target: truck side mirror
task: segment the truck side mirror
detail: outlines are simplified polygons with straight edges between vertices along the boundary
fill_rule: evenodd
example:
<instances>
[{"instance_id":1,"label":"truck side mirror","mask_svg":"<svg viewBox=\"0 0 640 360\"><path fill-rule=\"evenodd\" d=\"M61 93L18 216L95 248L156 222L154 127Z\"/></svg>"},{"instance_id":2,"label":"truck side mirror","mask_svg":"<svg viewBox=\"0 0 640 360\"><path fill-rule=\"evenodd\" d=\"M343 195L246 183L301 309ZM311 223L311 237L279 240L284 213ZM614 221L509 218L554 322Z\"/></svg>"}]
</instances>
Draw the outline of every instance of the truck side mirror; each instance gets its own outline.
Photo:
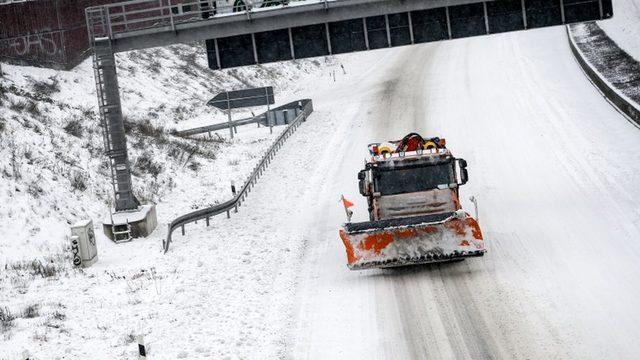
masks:
<instances>
[{"instance_id":1,"label":"truck side mirror","mask_svg":"<svg viewBox=\"0 0 640 360\"><path fill-rule=\"evenodd\" d=\"M362 196L367 196L368 194L367 184L366 179L366 170L362 170L358 173L359 187L359 191Z\"/></svg>"},{"instance_id":2,"label":"truck side mirror","mask_svg":"<svg viewBox=\"0 0 640 360\"><path fill-rule=\"evenodd\" d=\"M458 166L459 172L459 176L458 183L459 185L463 185L467 183L468 181L468 172L466 168L467 164L466 160L462 159L456 159L456 162Z\"/></svg>"}]
</instances>

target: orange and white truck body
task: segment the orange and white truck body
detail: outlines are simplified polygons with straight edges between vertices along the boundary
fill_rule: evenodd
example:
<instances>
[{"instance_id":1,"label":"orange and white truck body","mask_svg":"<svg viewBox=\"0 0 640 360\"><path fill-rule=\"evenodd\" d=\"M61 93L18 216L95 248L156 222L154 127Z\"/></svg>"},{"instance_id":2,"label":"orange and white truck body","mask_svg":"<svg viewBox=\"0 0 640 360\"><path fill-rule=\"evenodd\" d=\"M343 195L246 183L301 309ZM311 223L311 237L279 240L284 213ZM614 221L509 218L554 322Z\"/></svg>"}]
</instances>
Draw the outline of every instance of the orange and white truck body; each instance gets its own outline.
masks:
<instances>
[{"instance_id":1,"label":"orange and white truck body","mask_svg":"<svg viewBox=\"0 0 640 360\"><path fill-rule=\"evenodd\" d=\"M459 198L459 186L467 182L466 160L454 158L441 139L433 138L426 141L421 139L410 151L389 150L399 142L382 143L385 147L379 147L375 144L370 145L371 158L366 161L365 168L358 174L360 193L368 199L370 221L343 224L339 232L347 253L347 264L350 269L359 269L400 266L445 261L474 256L482 256L485 252L484 240L477 220L461 209Z\"/></svg>"}]
</instances>

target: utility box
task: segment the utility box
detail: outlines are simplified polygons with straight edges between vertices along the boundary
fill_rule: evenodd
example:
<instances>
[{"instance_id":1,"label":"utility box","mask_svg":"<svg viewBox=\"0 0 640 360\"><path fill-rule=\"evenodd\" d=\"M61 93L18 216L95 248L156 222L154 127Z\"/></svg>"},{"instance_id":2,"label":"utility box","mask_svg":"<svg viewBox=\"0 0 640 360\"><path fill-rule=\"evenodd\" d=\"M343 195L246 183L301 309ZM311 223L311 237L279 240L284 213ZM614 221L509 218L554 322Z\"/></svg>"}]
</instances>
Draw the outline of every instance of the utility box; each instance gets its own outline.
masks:
<instances>
[{"instance_id":1,"label":"utility box","mask_svg":"<svg viewBox=\"0 0 640 360\"><path fill-rule=\"evenodd\" d=\"M95 233L94 233L92 220L86 220L73 225L71 228L71 248L73 259L73 264L77 266L89 267L97 261L97 250Z\"/></svg>"}]
</instances>

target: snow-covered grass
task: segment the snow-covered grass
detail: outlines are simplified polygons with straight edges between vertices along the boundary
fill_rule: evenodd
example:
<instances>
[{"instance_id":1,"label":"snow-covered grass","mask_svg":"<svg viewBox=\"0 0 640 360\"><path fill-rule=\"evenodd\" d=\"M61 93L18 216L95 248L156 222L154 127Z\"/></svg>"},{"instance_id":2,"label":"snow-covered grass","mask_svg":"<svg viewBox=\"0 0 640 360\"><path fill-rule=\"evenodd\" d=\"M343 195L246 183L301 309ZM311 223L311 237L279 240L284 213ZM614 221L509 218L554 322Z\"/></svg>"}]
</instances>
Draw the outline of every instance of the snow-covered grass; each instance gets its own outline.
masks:
<instances>
[{"instance_id":1,"label":"snow-covered grass","mask_svg":"<svg viewBox=\"0 0 640 360\"><path fill-rule=\"evenodd\" d=\"M150 237L118 246L102 236L101 221L107 214L112 194L109 169L103 151L102 134L97 113L97 102L90 59L68 72L3 64L0 90L0 254L0 359L14 359L26 348L37 358L127 358L134 353L133 335L146 333L151 348L168 339L190 335L186 327L175 329L177 318L193 323L207 316L217 323L210 330L219 333L225 326L236 326L250 310L260 319L270 309L215 309L215 299L236 298L244 291L260 293L273 286L273 278L237 277L219 267L229 261L239 270L247 256L240 243L229 249L205 242L181 243L188 239L176 236L174 248L189 246L189 257L161 254L160 245L169 221L180 214L229 199L231 180L240 185L280 130L270 134L268 128L251 126L238 127L238 136L230 141L227 130L212 134L212 138L184 139L172 135L172 131L227 120L225 115L203 104L219 90L274 85L277 104L311 95L306 91L346 80L341 59L321 58L217 71L207 69L203 46L195 44L117 54L119 75L133 174L134 192L144 202L157 204L159 227ZM99 263L88 269L72 268L68 253L69 224L85 218L93 219L98 242ZM197 347L187 357L228 356L240 345L224 340L211 346ZM157 358L185 357L186 346L155 353ZM254 261L256 274L281 259L282 253L273 252L267 265ZM263 256L268 247L257 239L254 256ZM218 237L222 219L214 219L212 238ZM188 226L188 234L195 230L205 224ZM256 350L247 343L244 355ZM233 114L239 118L248 112ZM261 331L255 328L252 338ZM208 279L202 288L201 279Z\"/></svg>"},{"instance_id":2,"label":"snow-covered grass","mask_svg":"<svg viewBox=\"0 0 640 360\"><path fill-rule=\"evenodd\" d=\"M0 187L0 231L4 239L0 243L0 260L20 259L26 256L61 252L66 245L64 237L68 232L68 225L84 218L100 219L107 211L112 195L108 162L103 153L103 139L98 117L92 66L89 59L72 71L64 72L38 68L3 65L4 76L0 80ZM289 85L300 77L320 71L322 59L217 71L207 69L203 45L193 44L118 54L118 67L134 182L134 191L141 201L159 203L167 196L173 196L170 214L161 213L161 221L182 211L224 200L230 179L241 180L273 138L266 129L240 128L240 136L230 142L225 131L211 138L201 137L197 140L188 140L171 135L171 129L191 127L226 120L225 115L203 104L219 90L271 84L276 87L276 100L287 100L298 95L296 87ZM197 185L207 185L200 199L178 198L176 194Z\"/></svg>"},{"instance_id":3,"label":"snow-covered grass","mask_svg":"<svg viewBox=\"0 0 640 360\"><path fill-rule=\"evenodd\" d=\"M637 0L613 0L613 18L603 21L598 22L599 26L606 32L608 36L614 40L620 47L637 60L640 61L640 2Z\"/></svg>"}]
</instances>

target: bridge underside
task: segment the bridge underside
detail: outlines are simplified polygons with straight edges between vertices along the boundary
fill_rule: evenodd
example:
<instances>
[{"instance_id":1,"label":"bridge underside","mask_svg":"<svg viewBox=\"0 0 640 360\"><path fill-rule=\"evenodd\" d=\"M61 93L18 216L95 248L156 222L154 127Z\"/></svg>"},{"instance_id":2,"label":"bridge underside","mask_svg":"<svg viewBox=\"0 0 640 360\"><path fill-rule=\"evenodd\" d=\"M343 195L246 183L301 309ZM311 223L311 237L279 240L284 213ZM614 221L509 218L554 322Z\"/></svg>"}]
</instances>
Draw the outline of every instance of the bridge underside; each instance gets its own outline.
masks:
<instances>
[{"instance_id":1,"label":"bridge underside","mask_svg":"<svg viewBox=\"0 0 640 360\"><path fill-rule=\"evenodd\" d=\"M612 17L611 0L598 1L568 0L497 0L428 9L354 18L337 21L330 21L301 26L288 27L267 31L251 32L239 35L206 39L206 45L209 68L218 69L302 58L369 50L466 37L552 26L570 23L602 19Z\"/></svg>"}]
</instances>

